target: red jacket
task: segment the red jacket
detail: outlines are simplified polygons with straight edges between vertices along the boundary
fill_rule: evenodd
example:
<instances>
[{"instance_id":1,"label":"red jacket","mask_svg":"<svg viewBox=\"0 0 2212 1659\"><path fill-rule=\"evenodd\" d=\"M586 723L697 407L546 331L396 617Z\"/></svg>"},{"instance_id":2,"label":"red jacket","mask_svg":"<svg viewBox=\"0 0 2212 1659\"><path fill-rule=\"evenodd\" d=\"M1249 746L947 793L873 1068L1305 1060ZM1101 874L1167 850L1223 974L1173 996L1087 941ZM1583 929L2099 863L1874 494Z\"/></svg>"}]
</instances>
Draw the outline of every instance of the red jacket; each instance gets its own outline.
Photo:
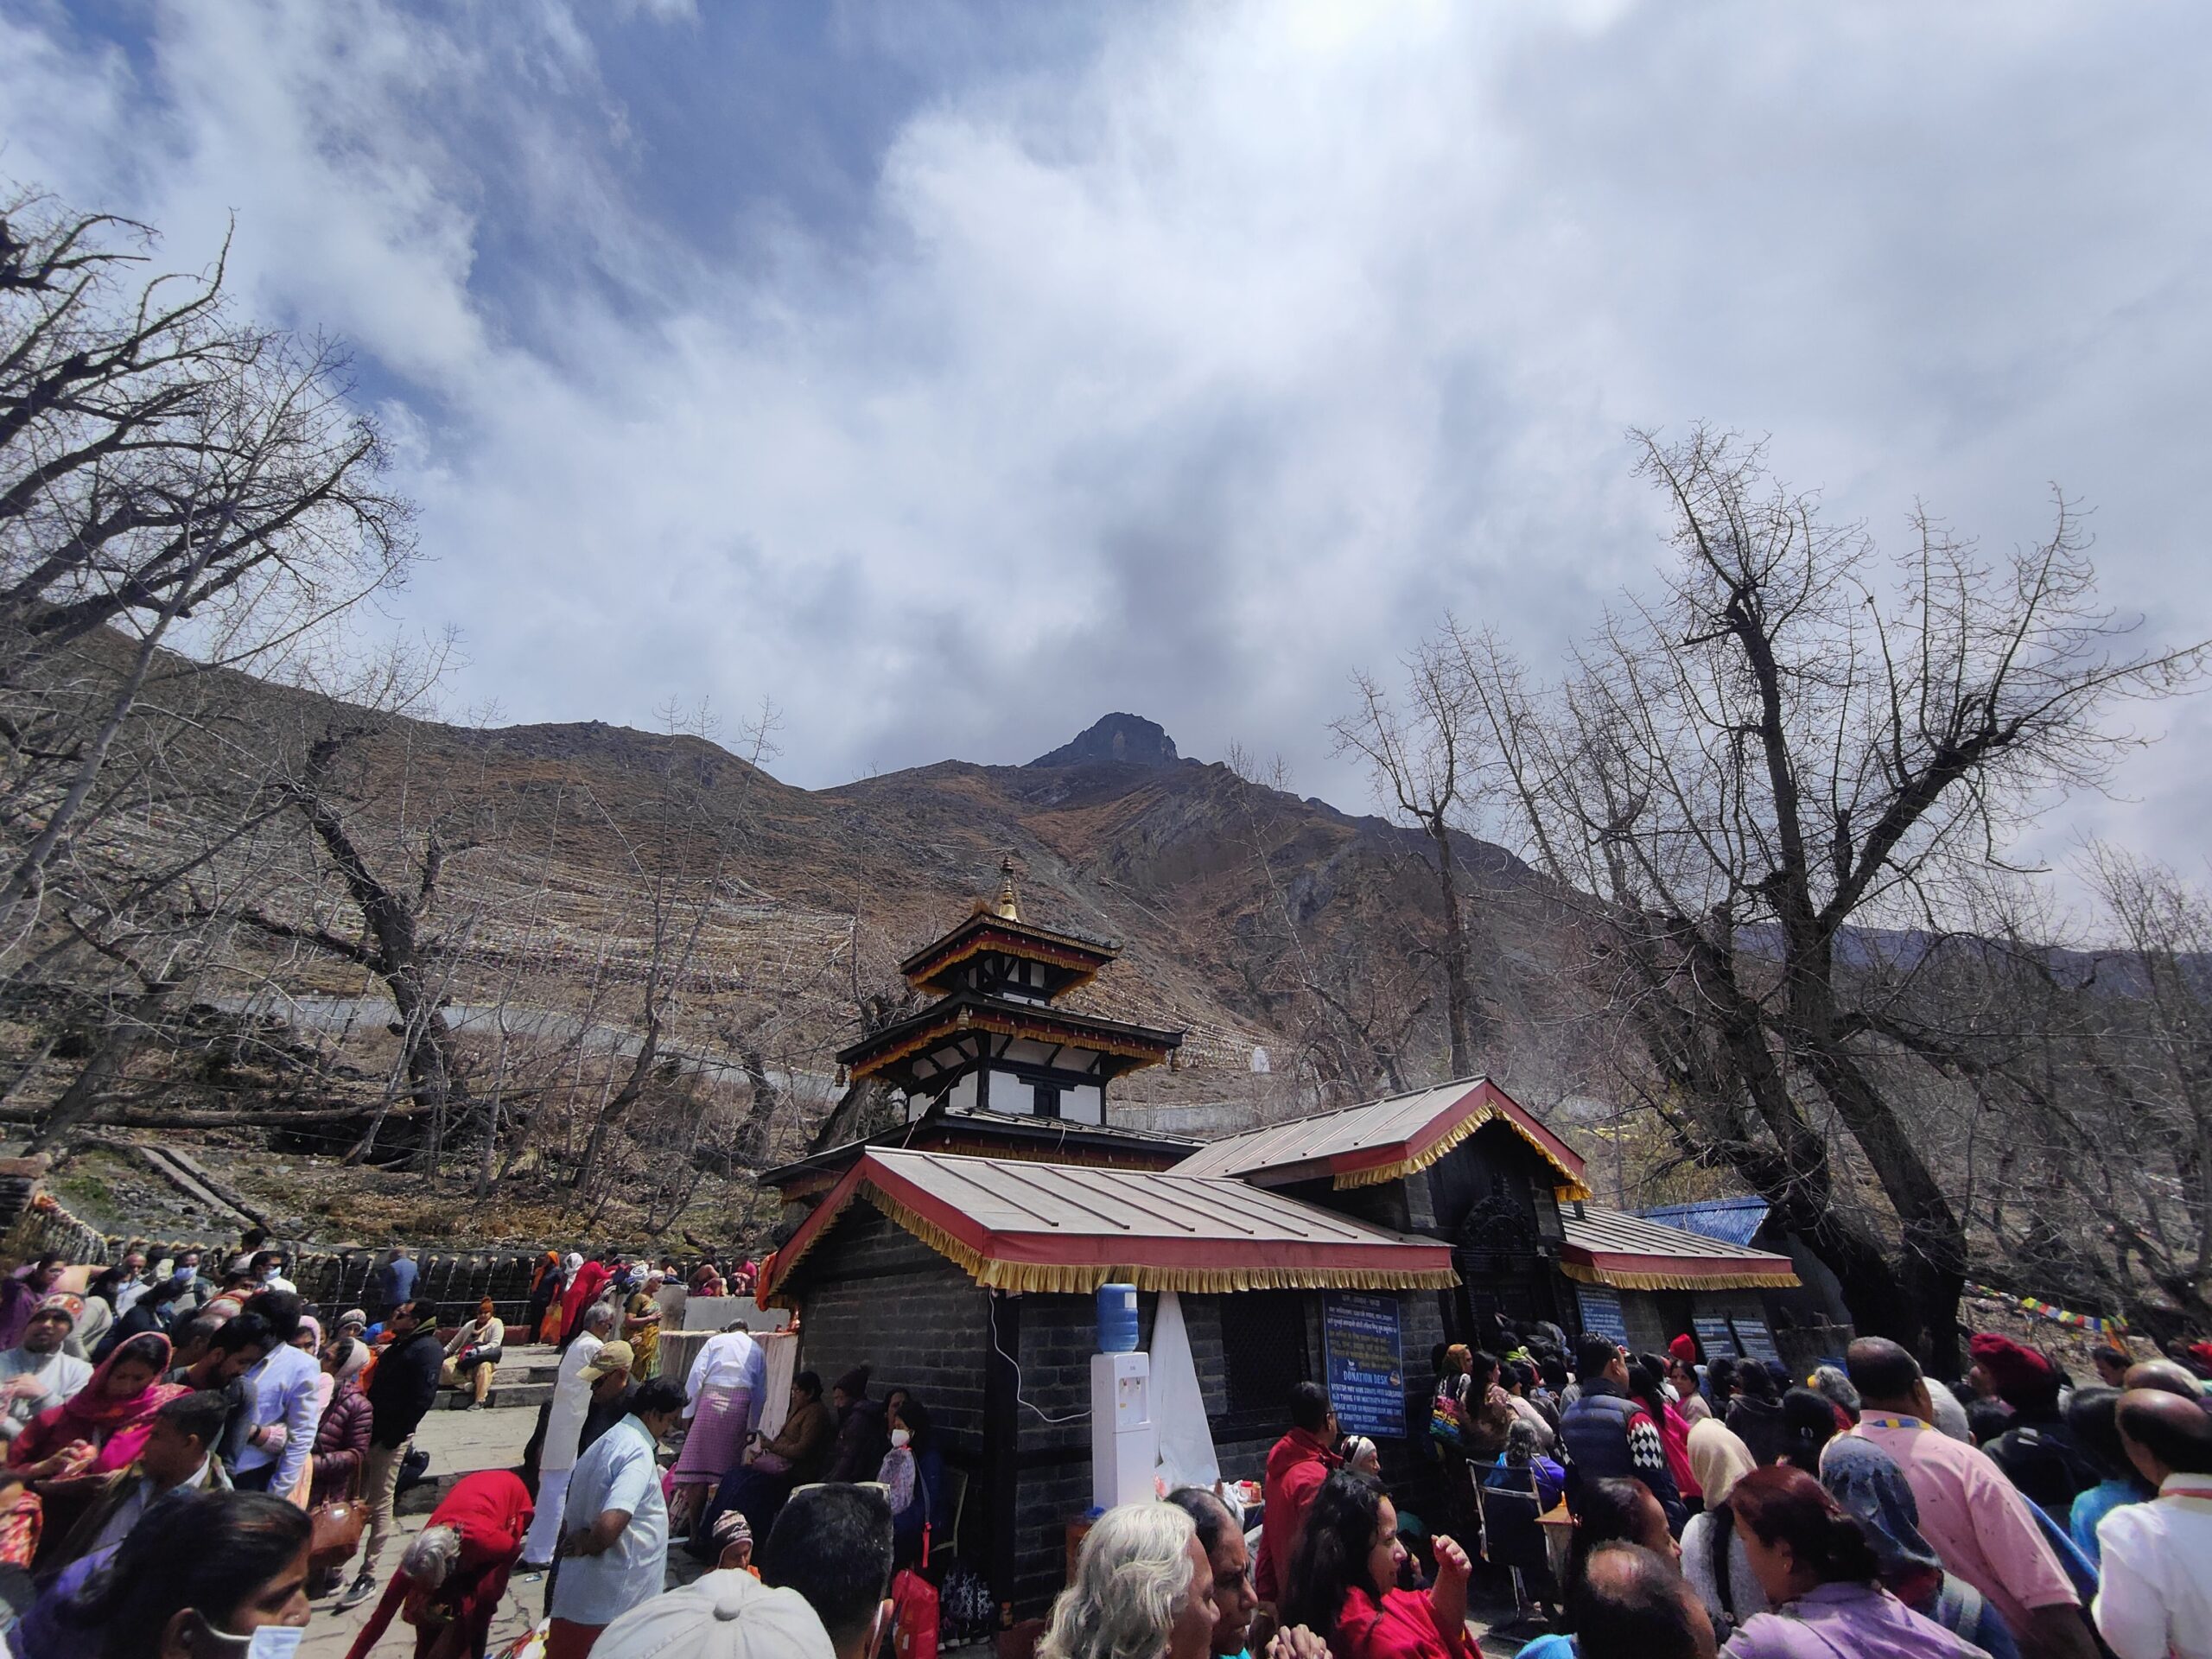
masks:
<instances>
[{"instance_id":1,"label":"red jacket","mask_svg":"<svg viewBox=\"0 0 2212 1659\"><path fill-rule=\"evenodd\" d=\"M1255 1589L1262 1600L1280 1601L1281 1587L1313 1497L1329 1472L1341 1465L1341 1459L1316 1434L1294 1427L1273 1446L1267 1459L1264 1487L1265 1508L1260 1556L1255 1571Z\"/></svg>"},{"instance_id":2,"label":"red jacket","mask_svg":"<svg viewBox=\"0 0 2212 1659\"><path fill-rule=\"evenodd\" d=\"M1378 1604L1369 1592L1356 1586L1350 1591L1338 1617L1336 1634L1331 1644L1334 1659L1478 1659L1478 1650L1462 1629L1456 1641L1448 1641L1439 1630L1427 1595L1394 1589Z\"/></svg>"},{"instance_id":3,"label":"red jacket","mask_svg":"<svg viewBox=\"0 0 2212 1659\"><path fill-rule=\"evenodd\" d=\"M404 1571L397 1573L350 1649L346 1659L366 1659L397 1611L416 1627L416 1659L426 1659L436 1648L448 1623L460 1626L466 1638L461 1651L481 1654L533 1514L533 1502L520 1479L509 1471L481 1471L463 1476L429 1516L425 1527L449 1526L460 1535L460 1557L442 1586L428 1594L416 1589Z\"/></svg>"}]
</instances>

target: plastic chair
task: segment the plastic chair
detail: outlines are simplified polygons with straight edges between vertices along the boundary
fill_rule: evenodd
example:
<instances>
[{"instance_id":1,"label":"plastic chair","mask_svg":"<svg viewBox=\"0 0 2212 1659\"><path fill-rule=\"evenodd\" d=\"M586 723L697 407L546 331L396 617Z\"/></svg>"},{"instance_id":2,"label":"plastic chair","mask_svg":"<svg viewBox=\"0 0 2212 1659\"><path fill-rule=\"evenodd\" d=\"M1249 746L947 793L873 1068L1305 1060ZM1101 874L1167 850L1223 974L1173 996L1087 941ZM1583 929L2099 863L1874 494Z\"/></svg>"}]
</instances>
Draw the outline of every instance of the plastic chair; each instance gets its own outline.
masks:
<instances>
[{"instance_id":1,"label":"plastic chair","mask_svg":"<svg viewBox=\"0 0 2212 1659\"><path fill-rule=\"evenodd\" d=\"M960 1535L969 1485L969 1471L946 1465L941 1477L940 1500L950 1513L949 1522L941 1529L931 1525L931 1553L933 1560L943 1560L958 1556Z\"/></svg>"},{"instance_id":2,"label":"plastic chair","mask_svg":"<svg viewBox=\"0 0 2212 1659\"><path fill-rule=\"evenodd\" d=\"M1504 1478L1507 1484L1493 1486L1477 1478L1474 1482L1476 1497L1483 1524L1483 1560L1508 1568L1514 1589L1516 1618L1529 1618L1532 1606L1525 1574L1539 1573L1546 1588L1551 1588L1548 1552L1543 1529L1537 1522L1541 1501L1535 1490L1534 1471L1508 1470L1487 1471ZM1526 1487L1511 1478L1517 1476L1526 1478Z\"/></svg>"}]
</instances>

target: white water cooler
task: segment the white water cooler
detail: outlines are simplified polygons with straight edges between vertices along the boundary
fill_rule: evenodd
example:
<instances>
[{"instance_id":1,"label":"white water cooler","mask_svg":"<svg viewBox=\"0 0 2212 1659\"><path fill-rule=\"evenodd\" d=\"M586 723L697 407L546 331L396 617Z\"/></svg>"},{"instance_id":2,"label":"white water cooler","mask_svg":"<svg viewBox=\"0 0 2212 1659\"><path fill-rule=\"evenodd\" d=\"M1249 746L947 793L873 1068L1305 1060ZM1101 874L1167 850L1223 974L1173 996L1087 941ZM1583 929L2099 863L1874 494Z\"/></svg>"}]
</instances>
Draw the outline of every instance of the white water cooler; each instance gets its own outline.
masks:
<instances>
[{"instance_id":1,"label":"white water cooler","mask_svg":"<svg viewBox=\"0 0 2212 1659\"><path fill-rule=\"evenodd\" d=\"M1094 1503L1101 1510L1130 1502L1150 1501L1155 1497L1154 1471L1158 1459L1158 1435L1151 1414L1150 1356L1136 1350L1138 1330L1136 1290L1131 1284L1108 1284L1097 1290L1099 1351L1091 1357L1091 1409Z\"/></svg>"},{"instance_id":2,"label":"white water cooler","mask_svg":"<svg viewBox=\"0 0 2212 1659\"><path fill-rule=\"evenodd\" d=\"M1092 1435L1094 1502L1101 1510L1154 1498L1154 1471L1158 1459L1157 1431L1150 1410L1150 1359L1146 1352L1097 1353L1091 1357Z\"/></svg>"}]
</instances>

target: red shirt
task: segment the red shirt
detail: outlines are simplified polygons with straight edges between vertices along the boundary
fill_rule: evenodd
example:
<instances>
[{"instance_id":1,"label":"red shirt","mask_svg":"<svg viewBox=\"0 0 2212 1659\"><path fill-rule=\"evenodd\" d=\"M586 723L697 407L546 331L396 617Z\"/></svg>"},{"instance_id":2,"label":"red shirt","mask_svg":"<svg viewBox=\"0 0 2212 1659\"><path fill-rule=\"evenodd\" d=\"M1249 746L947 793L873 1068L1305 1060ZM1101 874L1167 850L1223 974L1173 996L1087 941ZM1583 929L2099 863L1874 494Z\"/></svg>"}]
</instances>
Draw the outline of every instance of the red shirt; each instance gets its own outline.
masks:
<instances>
[{"instance_id":1,"label":"red shirt","mask_svg":"<svg viewBox=\"0 0 2212 1659\"><path fill-rule=\"evenodd\" d=\"M1255 1573L1255 1590L1261 1599L1275 1602L1313 1500L1328 1473L1341 1465L1341 1460L1316 1434L1295 1427L1278 1441L1268 1455L1264 1488L1265 1507L1260 1556Z\"/></svg>"},{"instance_id":2,"label":"red shirt","mask_svg":"<svg viewBox=\"0 0 2212 1659\"><path fill-rule=\"evenodd\" d=\"M1427 1596L1399 1589L1389 1592L1378 1604L1369 1592L1355 1586L1338 1614L1336 1634L1331 1644L1335 1659L1478 1659L1478 1650L1463 1628L1453 1639L1447 1639L1439 1628Z\"/></svg>"}]
</instances>

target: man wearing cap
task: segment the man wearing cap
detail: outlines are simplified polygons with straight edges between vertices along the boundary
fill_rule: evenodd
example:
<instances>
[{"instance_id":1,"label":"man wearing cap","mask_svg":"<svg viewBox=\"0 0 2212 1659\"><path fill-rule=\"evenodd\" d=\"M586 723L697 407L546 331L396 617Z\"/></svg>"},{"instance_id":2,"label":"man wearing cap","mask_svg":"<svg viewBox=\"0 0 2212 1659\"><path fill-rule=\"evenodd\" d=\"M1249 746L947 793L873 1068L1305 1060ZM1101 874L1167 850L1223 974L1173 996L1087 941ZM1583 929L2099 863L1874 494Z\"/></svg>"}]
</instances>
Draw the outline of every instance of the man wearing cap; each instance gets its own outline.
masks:
<instances>
[{"instance_id":1,"label":"man wearing cap","mask_svg":"<svg viewBox=\"0 0 2212 1659\"><path fill-rule=\"evenodd\" d=\"M1862 1337L1848 1345L1846 1370L1862 1398L1863 1415L1851 1433L1873 1442L1897 1465L1919 1507L1919 1531L1942 1559L1945 1567L1996 1605L2026 1659L2094 1659L2095 1649L2074 1586L2047 1542L2028 1502L1984 1452L1935 1428L1930 1392L1914 1356L1891 1339Z\"/></svg>"},{"instance_id":2,"label":"man wearing cap","mask_svg":"<svg viewBox=\"0 0 2212 1659\"><path fill-rule=\"evenodd\" d=\"M581 1435L588 1414L594 1381L582 1374L604 1346L614 1318L612 1309L596 1302L583 1311L582 1330L563 1355L548 1414L539 1458L536 1514L524 1545L522 1571L543 1573L550 1565L559 1542L564 1489L579 1459Z\"/></svg>"},{"instance_id":3,"label":"man wearing cap","mask_svg":"<svg viewBox=\"0 0 2212 1659\"><path fill-rule=\"evenodd\" d=\"M1999 1396L2013 1411L2008 1428L1984 1448L2022 1493L2055 1519L2069 1514L2074 1498L2105 1478L2094 1456L2080 1445L2060 1411L2059 1398L2066 1377L2047 1357L2001 1333L1980 1333L1970 1338L1970 1353L1989 1376Z\"/></svg>"},{"instance_id":4,"label":"man wearing cap","mask_svg":"<svg viewBox=\"0 0 2212 1659\"><path fill-rule=\"evenodd\" d=\"M710 1529L710 1542L715 1552L716 1570L742 1572L759 1579L759 1571L751 1565L754 1548L754 1539L749 1521L741 1510L731 1509L716 1518Z\"/></svg>"},{"instance_id":5,"label":"man wearing cap","mask_svg":"<svg viewBox=\"0 0 2212 1659\"><path fill-rule=\"evenodd\" d=\"M664 1379L640 1385L631 1413L580 1459L567 1485L562 1525L561 1568L551 1593L545 1659L585 1659L613 1621L661 1592L665 1577L669 1522L658 1460L658 1442L678 1421L685 1400L682 1390Z\"/></svg>"},{"instance_id":6,"label":"man wearing cap","mask_svg":"<svg viewBox=\"0 0 2212 1659\"><path fill-rule=\"evenodd\" d=\"M632 1344L620 1338L605 1343L581 1374L588 1387L588 1406L578 1443L578 1458L631 1413L636 1389L636 1355Z\"/></svg>"},{"instance_id":7,"label":"man wearing cap","mask_svg":"<svg viewBox=\"0 0 2212 1659\"><path fill-rule=\"evenodd\" d=\"M768 1588L747 1573L715 1570L682 1588L655 1597L625 1614L605 1630L594 1650L595 1659L836 1659L834 1649L817 1614L796 1590Z\"/></svg>"},{"instance_id":8,"label":"man wearing cap","mask_svg":"<svg viewBox=\"0 0 2212 1659\"><path fill-rule=\"evenodd\" d=\"M58 1253L49 1252L5 1277L0 1277L0 1351L13 1350L20 1342L31 1318L54 1289L67 1262Z\"/></svg>"},{"instance_id":9,"label":"man wearing cap","mask_svg":"<svg viewBox=\"0 0 2212 1659\"><path fill-rule=\"evenodd\" d=\"M50 1294L39 1304L24 1329L20 1344L0 1355L0 1443L11 1441L31 1420L41 1412L65 1402L87 1384L93 1369L89 1362L67 1355L63 1349L82 1312L82 1300L67 1294Z\"/></svg>"}]
</instances>

